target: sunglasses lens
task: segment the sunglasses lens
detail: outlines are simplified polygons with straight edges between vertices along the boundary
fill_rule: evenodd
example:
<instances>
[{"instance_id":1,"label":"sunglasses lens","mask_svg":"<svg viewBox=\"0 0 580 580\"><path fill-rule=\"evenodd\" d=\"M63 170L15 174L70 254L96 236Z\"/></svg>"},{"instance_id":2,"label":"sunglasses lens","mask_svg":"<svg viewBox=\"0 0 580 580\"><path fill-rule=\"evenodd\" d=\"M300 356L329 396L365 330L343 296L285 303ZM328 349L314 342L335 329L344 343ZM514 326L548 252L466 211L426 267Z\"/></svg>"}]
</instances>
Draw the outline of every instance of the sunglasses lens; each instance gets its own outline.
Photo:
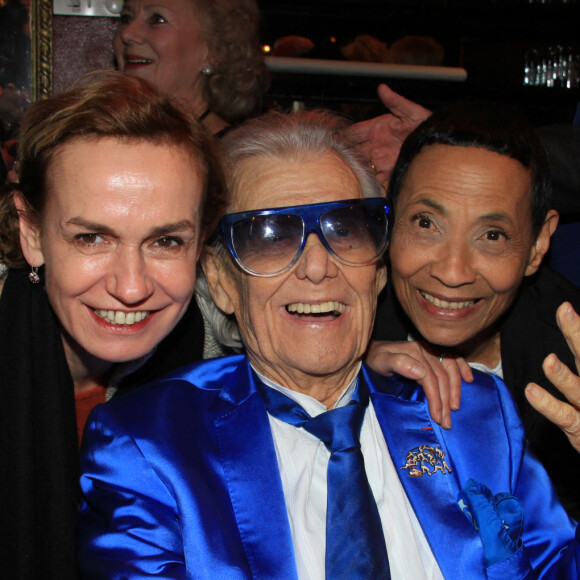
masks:
<instances>
[{"instance_id":1,"label":"sunglasses lens","mask_svg":"<svg viewBox=\"0 0 580 580\"><path fill-rule=\"evenodd\" d=\"M277 275L291 266L298 257L306 235L317 234L336 257L346 264L367 265L377 260L387 247L388 233L387 212L383 203L350 200L352 201L289 207L279 210L250 211L239 215L233 214L229 220L228 242L238 263L250 274L265 276Z\"/></svg>"},{"instance_id":2,"label":"sunglasses lens","mask_svg":"<svg viewBox=\"0 0 580 580\"><path fill-rule=\"evenodd\" d=\"M290 264L296 255L301 245L303 233L303 223L301 218L296 215L275 214L273 215L257 216L235 222L232 227L232 243L239 260L243 263L245 267L257 274L269 275L282 270Z\"/></svg>"},{"instance_id":3,"label":"sunglasses lens","mask_svg":"<svg viewBox=\"0 0 580 580\"><path fill-rule=\"evenodd\" d=\"M332 209L321 215L320 222L322 231L326 241L334 253L345 262L358 265L372 262L385 250L387 242L387 217L383 207L367 205L353 205L346 207Z\"/></svg>"}]
</instances>

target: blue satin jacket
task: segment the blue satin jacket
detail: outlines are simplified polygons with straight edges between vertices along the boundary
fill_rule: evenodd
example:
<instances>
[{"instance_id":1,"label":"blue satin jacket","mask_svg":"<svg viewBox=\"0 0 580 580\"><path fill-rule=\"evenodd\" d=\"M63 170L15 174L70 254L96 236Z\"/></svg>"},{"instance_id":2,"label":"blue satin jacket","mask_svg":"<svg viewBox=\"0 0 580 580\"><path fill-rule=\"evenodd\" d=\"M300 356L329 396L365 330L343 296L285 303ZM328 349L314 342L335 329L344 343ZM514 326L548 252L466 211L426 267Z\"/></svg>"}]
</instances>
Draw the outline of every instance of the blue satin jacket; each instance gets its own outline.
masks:
<instances>
[{"instance_id":1,"label":"blue satin jacket","mask_svg":"<svg viewBox=\"0 0 580 580\"><path fill-rule=\"evenodd\" d=\"M81 513L80 564L85 578L111 579L164 578L297 580L297 574L287 513L268 416L246 357L239 355L202 362L179 370L164 379L139 388L96 408L88 421L83 443L81 483L84 498ZM453 414L453 428L447 432L431 420L423 391L415 383L380 376L363 366L362 373L370 388L372 402L403 485L445 578L456 579L580 578L579 544L574 539L576 524L569 519L555 497L544 469L526 450L521 423L505 385L493 376L477 373L474 384L463 383L461 409ZM518 497L525 508L523 547L511 558L486 569L480 536L458 506L458 494L470 477L488 487L493 493L508 492Z\"/></svg>"}]
</instances>

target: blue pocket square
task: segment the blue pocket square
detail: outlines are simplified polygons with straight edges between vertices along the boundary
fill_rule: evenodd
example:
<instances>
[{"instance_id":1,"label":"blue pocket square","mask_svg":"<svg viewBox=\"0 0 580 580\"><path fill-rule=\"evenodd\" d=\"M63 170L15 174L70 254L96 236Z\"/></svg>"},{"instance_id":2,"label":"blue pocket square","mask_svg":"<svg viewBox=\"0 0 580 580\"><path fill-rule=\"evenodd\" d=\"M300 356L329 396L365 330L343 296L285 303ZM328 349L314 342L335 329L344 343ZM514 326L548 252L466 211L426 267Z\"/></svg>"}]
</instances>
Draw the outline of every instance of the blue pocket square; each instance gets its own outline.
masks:
<instances>
[{"instance_id":1,"label":"blue pocket square","mask_svg":"<svg viewBox=\"0 0 580 580\"><path fill-rule=\"evenodd\" d=\"M500 493L494 496L488 488L470 478L458 496L458 503L463 512L471 521L475 528L479 533L483 546L486 566L489 567L508 558L517 552L523 543L521 539L523 528L523 507L517 498L507 493Z\"/></svg>"}]
</instances>

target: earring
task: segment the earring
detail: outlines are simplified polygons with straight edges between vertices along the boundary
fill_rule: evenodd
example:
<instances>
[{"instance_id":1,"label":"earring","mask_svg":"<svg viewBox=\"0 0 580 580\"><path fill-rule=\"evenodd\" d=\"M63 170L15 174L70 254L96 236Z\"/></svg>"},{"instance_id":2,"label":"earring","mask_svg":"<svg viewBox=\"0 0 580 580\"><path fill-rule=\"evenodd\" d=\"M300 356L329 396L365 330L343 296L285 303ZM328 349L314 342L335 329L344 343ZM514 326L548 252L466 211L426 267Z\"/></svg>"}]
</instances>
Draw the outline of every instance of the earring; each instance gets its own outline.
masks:
<instances>
[{"instance_id":1,"label":"earring","mask_svg":"<svg viewBox=\"0 0 580 580\"><path fill-rule=\"evenodd\" d=\"M38 267L32 266L31 265L31 270L28 275L30 282L34 285L38 284L40 281L40 277L38 273Z\"/></svg>"},{"instance_id":2,"label":"earring","mask_svg":"<svg viewBox=\"0 0 580 580\"><path fill-rule=\"evenodd\" d=\"M201 71L203 75L208 76L209 76L214 73L213 67L209 64L207 64L203 66L202 71Z\"/></svg>"}]
</instances>

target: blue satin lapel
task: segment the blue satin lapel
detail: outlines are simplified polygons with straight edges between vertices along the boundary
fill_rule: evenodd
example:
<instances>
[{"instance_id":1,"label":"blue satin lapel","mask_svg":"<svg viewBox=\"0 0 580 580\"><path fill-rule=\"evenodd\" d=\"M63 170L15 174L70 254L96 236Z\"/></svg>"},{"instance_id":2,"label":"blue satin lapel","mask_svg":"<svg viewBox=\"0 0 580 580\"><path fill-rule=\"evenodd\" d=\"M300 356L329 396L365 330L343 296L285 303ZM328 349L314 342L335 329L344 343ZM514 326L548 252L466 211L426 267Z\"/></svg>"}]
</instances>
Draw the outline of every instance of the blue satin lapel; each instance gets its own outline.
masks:
<instances>
[{"instance_id":1,"label":"blue satin lapel","mask_svg":"<svg viewBox=\"0 0 580 580\"><path fill-rule=\"evenodd\" d=\"M256 390L250 366L241 364L239 371L233 374L236 384L225 385L221 395L223 400L239 402L233 407L227 404L228 412L217 417L214 422L216 426L224 471L232 503L245 551L254 577L281 580L297 580L297 574L292 540L275 450L268 417L264 404Z\"/></svg>"},{"instance_id":2,"label":"blue satin lapel","mask_svg":"<svg viewBox=\"0 0 580 580\"><path fill-rule=\"evenodd\" d=\"M438 426L431 421L422 391L395 379L391 380L379 377L365 368L364 373L371 392L371 399L391 456L395 465L399 470L399 477L444 576L448 578L471 580L475 578L486 578L482 547L477 533L457 505L457 495L461 489L453 471L453 458L449 456ZM421 460L421 447L428 456L438 449L446 453L443 459L452 472L447 472L440 457L432 463ZM411 476L411 464L416 461L420 475Z\"/></svg>"}]
</instances>

